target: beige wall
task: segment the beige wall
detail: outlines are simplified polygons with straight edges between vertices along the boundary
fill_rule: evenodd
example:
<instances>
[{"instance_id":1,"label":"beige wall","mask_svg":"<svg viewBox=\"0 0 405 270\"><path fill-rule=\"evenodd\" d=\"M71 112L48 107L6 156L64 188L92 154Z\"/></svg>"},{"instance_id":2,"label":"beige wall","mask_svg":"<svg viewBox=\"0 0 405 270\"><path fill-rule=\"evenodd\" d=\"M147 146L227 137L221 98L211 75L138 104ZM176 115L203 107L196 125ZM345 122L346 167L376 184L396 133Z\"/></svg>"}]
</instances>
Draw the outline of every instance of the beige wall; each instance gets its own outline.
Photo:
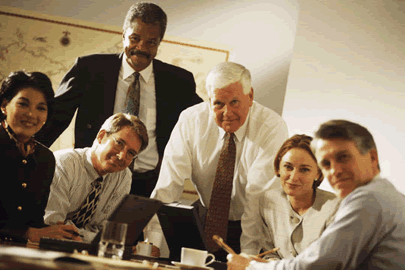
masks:
<instances>
[{"instance_id":1,"label":"beige wall","mask_svg":"<svg viewBox=\"0 0 405 270\"><path fill-rule=\"evenodd\" d=\"M312 133L321 122L333 118L344 118L361 123L370 129L374 135L377 143L383 174L388 176L401 191L405 192L401 168L405 166L405 145L402 141L405 133L405 54L405 2L390 0L349 1L345 0L310 0L300 1L300 12L298 20L298 3L294 0L275 0L229 1L225 0L199 1L156 0L155 2L163 7L168 14L169 20L168 34L187 38L217 42L235 48L230 60L244 64L252 71L256 96L256 100L280 113L287 121L291 135L295 133ZM90 0L58 1L24 0L3 0L1 5L12 6L47 14L62 16L104 24L120 26L126 11L133 1L125 0L113 6L107 1L96 3ZM299 23L294 47L292 64L288 73L297 20ZM284 93L288 75L287 91L284 104Z\"/></svg>"},{"instance_id":2,"label":"beige wall","mask_svg":"<svg viewBox=\"0 0 405 270\"><path fill-rule=\"evenodd\" d=\"M256 100L280 114L282 113L285 92L294 39L298 17L299 6L297 0L251 0L247 1L215 0L206 1L194 0L150 0L163 8L168 16L167 34L172 36L200 41L222 44L234 50L229 60L245 65L252 73ZM45 14L59 16L112 26L121 27L128 8L136 1L132 0L112 1L77 0L64 1L56 0L1 0L0 5L14 7Z\"/></svg>"},{"instance_id":3,"label":"beige wall","mask_svg":"<svg viewBox=\"0 0 405 270\"><path fill-rule=\"evenodd\" d=\"M286 94L283 115L289 126L290 134L301 133L312 134L322 121L334 118L342 118L357 122L369 128L376 140L383 175L387 176L396 185L399 190L405 193L405 183L402 170L405 166L405 39L405 1L379 0L367 1L331 0L323 1L307 0L301 2L298 26Z\"/></svg>"},{"instance_id":4,"label":"beige wall","mask_svg":"<svg viewBox=\"0 0 405 270\"><path fill-rule=\"evenodd\" d=\"M229 60L243 64L251 71L255 93L255 100L281 114L283 109L283 104L290 62L292 57L292 51L298 17L299 6L297 0L260 0L240 1L220 0L204 1L192 0L188 1L168 0L151 0L163 8L168 16L168 25L166 36L195 40L197 45L201 42L212 42L216 44L221 44L232 50ZM83 25L94 23L96 28L103 28L120 29L126 12L134 0L126 0L113 2L109 1L77 0L66 1L54 0L45 1L41 0L2 0L0 4L0 11L6 11L4 7L12 7L25 10L28 16L31 12L61 17L63 21L70 19L84 21ZM52 147L53 150L72 146L72 134L66 131ZM186 193L182 199L189 201L195 200L197 196ZM72 63L64 63L64 74L70 67ZM99 44L105 46L102 35L98 36ZM192 185L187 181L186 190L193 190ZM80 48L82 55L91 53ZM10 67L6 74L15 69ZM15 64L21 64L17 61L11 61ZM96 44L94 49L100 49ZM28 44L32 39L27 40Z\"/></svg>"}]
</instances>

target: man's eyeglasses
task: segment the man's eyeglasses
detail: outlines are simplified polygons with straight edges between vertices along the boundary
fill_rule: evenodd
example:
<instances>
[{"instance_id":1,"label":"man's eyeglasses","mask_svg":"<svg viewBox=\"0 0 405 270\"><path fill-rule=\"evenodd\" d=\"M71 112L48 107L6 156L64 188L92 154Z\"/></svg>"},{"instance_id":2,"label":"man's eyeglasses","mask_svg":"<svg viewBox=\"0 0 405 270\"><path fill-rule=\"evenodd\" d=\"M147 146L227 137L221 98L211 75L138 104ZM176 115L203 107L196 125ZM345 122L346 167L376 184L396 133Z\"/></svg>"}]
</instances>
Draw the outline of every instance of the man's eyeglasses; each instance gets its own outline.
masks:
<instances>
[{"instance_id":1,"label":"man's eyeglasses","mask_svg":"<svg viewBox=\"0 0 405 270\"><path fill-rule=\"evenodd\" d=\"M120 151L124 150L126 143L123 141L114 137L113 135L110 136L113 138L114 146L113 146L115 150ZM128 160L133 160L137 158L137 153L133 150L127 150L125 158Z\"/></svg>"}]
</instances>

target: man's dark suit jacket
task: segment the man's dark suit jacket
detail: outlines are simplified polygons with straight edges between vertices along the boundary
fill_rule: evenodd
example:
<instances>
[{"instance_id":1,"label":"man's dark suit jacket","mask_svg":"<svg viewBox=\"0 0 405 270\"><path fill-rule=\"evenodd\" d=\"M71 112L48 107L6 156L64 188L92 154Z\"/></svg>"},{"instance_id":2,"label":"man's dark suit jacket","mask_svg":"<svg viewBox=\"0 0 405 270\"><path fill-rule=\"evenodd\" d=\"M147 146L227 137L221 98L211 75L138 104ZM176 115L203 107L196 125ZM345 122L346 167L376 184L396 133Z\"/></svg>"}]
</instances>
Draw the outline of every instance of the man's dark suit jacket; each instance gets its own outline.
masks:
<instances>
[{"instance_id":1,"label":"man's dark suit jacket","mask_svg":"<svg viewBox=\"0 0 405 270\"><path fill-rule=\"evenodd\" d=\"M77 108L78 113L75 125L75 147L79 148L91 146L100 128L106 119L113 114L116 90L123 54L99 54L79 57L72 68L64 77L55 95L56 100L45 127L36 135L36 139L49 147L68 126ZM179 114L186 108L202 101L196 93L196 88L193 75L187 70L153 59L155 82L157 117L156 126L157 143L159 155L162 155L172 130L178 119Z\"/></svg>"},{"instance_id":2,"label":"man's dark suit jacket","mask_svg":"<svg viewBox=\"0 0 405 270\"><path fill-rule=\"evenodd\" d=\"M113 114L116 90L123 54L96 54L77 58L75 64L64 77L55 95L55 103L46 124L40 132L36 134L36 139L49 147L69 125L76 110L78 111L75 127L75 148L82 148L91 146L99 130L106 119ZM155 59L153 63L155 81L156 103L157 116L156 123L156 138L159 157L163 156L164 149L181 112L186 108L202 101L196 93L196 87L193 74L186 70ZM156 176L156 182L158 172L155 172Z\"/></svg>"}]
</instances>

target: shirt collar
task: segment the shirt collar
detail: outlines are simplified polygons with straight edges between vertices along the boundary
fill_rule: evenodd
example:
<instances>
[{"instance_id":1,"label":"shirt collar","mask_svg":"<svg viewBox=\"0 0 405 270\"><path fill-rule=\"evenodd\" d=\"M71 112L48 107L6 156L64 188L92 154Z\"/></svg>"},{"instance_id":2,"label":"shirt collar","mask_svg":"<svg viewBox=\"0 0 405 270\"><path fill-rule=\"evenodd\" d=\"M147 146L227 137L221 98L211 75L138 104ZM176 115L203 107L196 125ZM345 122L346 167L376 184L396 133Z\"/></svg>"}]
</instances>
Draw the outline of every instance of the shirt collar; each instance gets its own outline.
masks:
<instances>
[{"instance_id":1,"label":"shirt collar","mask_svg":"<svg viewBox=\"0 0 405 270\"><path fill-rule=\"evenodd\" d=\"M373 181L375 179L379 179L383 178L381 174L381 172L379 172L373 177Z\"/></svg>"},{"instance_id":2,"label":"shirt collar","mask_svg":"<svg viewBox=\"0 0 405 270\"><path fill-rule=\"evenodd\" d=\"M250 112L251 108L250 108L244 124L234 133L235 142L241 142L243 139L245 137L248 124L250 117ZM220 138L224 139L225 137L226 132L222 128L218 126L220 137Z\"/></svg>"},{"instance_id":3,"label":"shirt collar","mask_svg":"<svg viewBox=\"0 0 405 270\"><path fill-rule=\"evenodd\" d=\"M124 57L122 57L123 78L125 80L129 77L135 72L137 72L128 64L126 55L124 52ZM148 83L151 77L153 70L153 60L150 65L143 70L139 72L141 77L142 77L145 82Z\"/></svg>"},{"instance_id":4,"label":"shirt collar","mask_svg":"<svg viewBox=\"0 0 405 270\"><path fill-rule=\"evenodd\" d=\"M89 178L88 178L90 182L92 182L98 178L100 177L94 167L91 158L92 148L85 148L85 158L87 162L84 163L87 173L88 171ZM107 175L104 175L103 178L104 180L104 177Z\"/></svg>"}]
</instances>

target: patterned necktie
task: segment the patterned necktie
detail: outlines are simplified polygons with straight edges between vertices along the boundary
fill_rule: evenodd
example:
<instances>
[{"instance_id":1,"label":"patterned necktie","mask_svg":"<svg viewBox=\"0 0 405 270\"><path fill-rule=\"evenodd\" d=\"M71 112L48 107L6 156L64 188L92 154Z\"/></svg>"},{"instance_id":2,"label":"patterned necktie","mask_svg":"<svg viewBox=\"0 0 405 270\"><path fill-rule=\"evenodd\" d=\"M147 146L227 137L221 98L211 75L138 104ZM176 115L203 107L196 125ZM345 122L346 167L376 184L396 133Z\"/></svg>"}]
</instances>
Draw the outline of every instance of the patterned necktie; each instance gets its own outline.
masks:
<instances>
[{"instance_id":1,"label":"patterned necktie","mask_svg":"<svg viewBox=\"0 0 405 270\"><path fill-rule=\"evenodd\" d=\"M130 114L132 115L139 116L140 93L140 83L139 79L140 73L136 72L134 74L133 72L134 79L135 78L133 83L129 86L125 103L125 112Z\"/></svg>"},{"instance_id":2,"label":"patterned necktie","mask_svg":"<svg viewBox=\"0 0 405 270\"><path fill-rule=\"evenodd\" d=\"M234 169L235 165L236 147L234 140L234 134L226 133L226 140L220 154L219 161L218 163L209 206L206 219L206 224L204 230L206 239L207 249L210 252L218 251L219 247L211 237L216 234L226 241L228 223L230 204L232 189Z\"/></svg>"},{"instance_id":3,"label":"patterned necktie","mask_svg":"<svg viewBox=\"0 0 405 270\"><path fill-rule=\"evenodd\" d=\"M79 209L74 215L71 219L74 224L79 228L83 227L90 221L94 214L96 209L98 200L101 190L103 178L99 177L90 185L92 185L92 189L88 196L81 207Z\"/></svg>"}]
</instances>

